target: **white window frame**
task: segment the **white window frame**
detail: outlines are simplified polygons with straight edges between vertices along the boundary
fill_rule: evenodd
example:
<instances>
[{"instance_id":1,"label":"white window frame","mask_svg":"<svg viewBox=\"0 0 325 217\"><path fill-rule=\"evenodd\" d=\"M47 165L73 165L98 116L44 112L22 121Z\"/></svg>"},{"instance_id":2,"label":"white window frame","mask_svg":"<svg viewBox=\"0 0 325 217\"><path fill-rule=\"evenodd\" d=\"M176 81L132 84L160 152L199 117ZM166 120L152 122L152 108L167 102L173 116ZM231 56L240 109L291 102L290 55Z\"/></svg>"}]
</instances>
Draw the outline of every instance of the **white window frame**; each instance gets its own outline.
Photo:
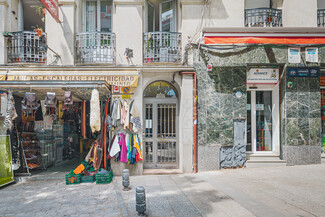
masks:
<instances>
[{"instance_id":1,"label":"white window frame","mask_svg":"<svg viewBox=\"0 0 325 217\"><path fill-rule=\"evenodd\" d=\"M174 24L173 24L170 32L177 32L177 19L176 15L177 15L176 11L177 9L176 0L165 0L167 1L163 1L159 3L159 31L162 31L162 22L161 18L162 14L162 5L163 3L172 2L173 14Z\"/></svg>"},{"instance_id":2,"label":"white window frame","mask_svg":"<svg viewBox=\"0 0 325 217\"><path fill-rule=\"evenodd\" d=\"M82 19L83 23L82 24L82 28L83 32L86 32L86 2L88 1L93 2L97 2L97 15L96 20L97 18L97 24L96 31L101 32L101 18L100 20L101 2L103 0L83 0L82 7L83 7L82 12ZM113 32L113 14L114 6L113 8L114 1L112 0L111 23L112 28L111 32Z\"/></svg>"},{"instance_id":3,"label":"white window frame","mask_svg":"<svg viewBox=\"0 0 325 217\"><path fill-rule=\"evenodd\" d=\"M147 33L149 28L148 23L149 23L148 20L149 10L149 6L153 7L155 9L154 5L149 1L146 1L146 9L145 24L145 29ZM153 18L153 33L155 29L155 19L156 13L155 15L155 11L154 9Z\"/></svg>"}]
</instances>

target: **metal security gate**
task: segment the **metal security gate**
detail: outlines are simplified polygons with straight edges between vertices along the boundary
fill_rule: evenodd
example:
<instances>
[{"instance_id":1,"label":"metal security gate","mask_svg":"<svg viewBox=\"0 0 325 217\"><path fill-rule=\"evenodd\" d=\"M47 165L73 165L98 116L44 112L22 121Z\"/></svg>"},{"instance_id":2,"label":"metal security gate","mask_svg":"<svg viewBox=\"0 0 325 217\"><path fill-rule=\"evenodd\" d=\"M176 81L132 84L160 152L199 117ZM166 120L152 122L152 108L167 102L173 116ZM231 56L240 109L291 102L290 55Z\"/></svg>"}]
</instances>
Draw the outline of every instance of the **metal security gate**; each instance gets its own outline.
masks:
<instances>
[{"instance_id":1,"label":"metal security gate","mask_svg":"<svg viewBox=\"0 0 325 217\"><path fill-rule=\"evenodd\" d=\"M145 128L145 161L144 168L178 168L178 155L177 120L177 100L161 100L151 100L150 99L151 103L145 103L144 115L145 121L144 120Z\"/></svg>"}]
</instances>

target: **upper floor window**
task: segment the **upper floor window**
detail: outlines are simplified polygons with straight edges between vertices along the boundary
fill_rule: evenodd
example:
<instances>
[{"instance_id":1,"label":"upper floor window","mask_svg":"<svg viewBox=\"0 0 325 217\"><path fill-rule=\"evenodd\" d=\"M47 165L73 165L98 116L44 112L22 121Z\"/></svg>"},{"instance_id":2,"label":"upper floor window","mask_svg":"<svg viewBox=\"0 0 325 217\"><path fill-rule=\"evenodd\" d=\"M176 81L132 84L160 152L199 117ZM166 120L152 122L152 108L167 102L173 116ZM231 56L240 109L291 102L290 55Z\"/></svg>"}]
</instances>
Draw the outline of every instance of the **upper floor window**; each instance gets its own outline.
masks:
<instances>
[{"instance_id":1,"label":"upper floor window","mask_svg":"<svg viewBox=\"0 0 325 217\"><path fill-rule=\"evenodd\" d=\"M176 15L176 0L166 0L162 1L157 0L159 1L147 1L147 10L146 31L149 32L161 31L165 32L176 32L177 30Z\"/></svg>"},{"instance_id":2,"label":"upper floor window","mask_svg":"<svg viewBox=\"0 0 325 217\"><path fill-rule=\"evenodd\" d=\"M87 32L99 31L100 32L111 32L112 30L112 0L109 1L105 0L85 0L84 3L84 13L83 11L84 17L84 23L83 21L84 27L84 31Z\"/></svg>"},{"instance_id":3,"label":"upper floor window","mask_svg":"<svg viewBox=\"0 0 325 217\"><path fill-rule=\"evenodd\" d=\"M276 9L274 9L278 7L278 2L277 1L267 0L246 0L245 3L245 26L250 27L281 27L282 25L282 10Z\"/></svg>"},{"instance_id":4,"label":"upper floor window","mask_svg":"<svg viewBox=\"0 0 325 217\"><path fill-rule=\"evenodd\" d=\"M324 27L325 25L325 1L323 0L318 0L317 3L318 10L317 13L317 21L318 27Z\"/></svg>"}]
</instances>

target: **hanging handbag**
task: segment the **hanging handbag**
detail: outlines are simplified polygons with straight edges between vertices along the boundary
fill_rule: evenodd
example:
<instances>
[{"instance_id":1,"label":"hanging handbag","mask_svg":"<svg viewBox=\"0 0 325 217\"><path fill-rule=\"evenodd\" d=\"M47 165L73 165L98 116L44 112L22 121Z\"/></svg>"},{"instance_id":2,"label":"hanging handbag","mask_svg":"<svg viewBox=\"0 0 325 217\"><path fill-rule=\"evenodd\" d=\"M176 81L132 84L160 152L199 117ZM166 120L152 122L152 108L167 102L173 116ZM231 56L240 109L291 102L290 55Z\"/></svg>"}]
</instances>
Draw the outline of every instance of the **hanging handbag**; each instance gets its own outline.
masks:
<instances>
[{"instance_id":1,"label":"hanging handbag","mask_svg":"<svg viewBox=\"0 0 325 217\"><path fill-rule=\"evenodd\" d=\"M47 93L46 97L44 101L44 105L45 107L49 107L53 108L57 106L57 101L56 94L53 92L47 92Z\"/></svg>"},{"instance_id":2,"label":"hanging handbag","mask_svg":"<svg viewBox=\"0 0 325 217\"><path fill-rule=\"evenodd\" d=\"M26 92L24 97L22 101L22 108L23 110L28 109L36 110L38 107L36 98L36 94L34 93Z\"/></svg>"},{"instance_id":3,"label":"hanging handbag","mask_svg":"<svg viewBox=\"0 0 325 217\"><path fill-rule=\"evenodd\" d=\"M73 100L71 91L65 91L64 96L65 97L64 101L64 105L67 106L72 105L73 104Z\"/></svg>"}]
</instances>

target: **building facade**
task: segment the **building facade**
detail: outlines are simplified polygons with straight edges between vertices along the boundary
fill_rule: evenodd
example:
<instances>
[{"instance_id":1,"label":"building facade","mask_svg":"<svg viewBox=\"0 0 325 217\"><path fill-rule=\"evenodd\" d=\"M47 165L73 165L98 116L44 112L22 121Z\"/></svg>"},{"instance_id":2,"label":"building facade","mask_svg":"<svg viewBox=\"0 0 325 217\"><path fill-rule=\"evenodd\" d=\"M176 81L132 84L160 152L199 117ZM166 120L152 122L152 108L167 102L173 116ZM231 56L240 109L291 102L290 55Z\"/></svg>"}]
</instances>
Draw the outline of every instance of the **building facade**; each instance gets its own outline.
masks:
<instances>
[{"instance_id":1,"label":"building facade","mask_svg":"<svg viewBox=\"0 0 325 217\"><path fill-rule=\"evenodd\" d=\"M126 83L116 81L124 81L134 76L138 85L132 85L130 95L139 110L142 123L141 139L144 156L143 164L127 165L113 161L112 166L115 174L120 174L123 168L129 168L132 174L143 174L143 169L176 169L180 172L188 172L220 169L227 153L237 141L246 147L238 151L250 161L280 163L289 165L319 163L321 159L321 92L320 77L322 73L324 34L323 30L325 2L320 0L223 0L154 0L150 1L120 0L59 0L59 23L48 13L44 12L38 0L0 0L0 32L0 70L5 81L1 90L5 92L14 81L26 83L15 86L21 98L24 91L31 87L31 82L51 81L60 82L63 88L66 80L77 82L107 81L111 86L112 99L125 99L122 89ZM316 69L318 75L289 76L289 70ZM306 60L306 48L317 48L317 59ZM237 136L237 121L245 123L240 132L241 136ZM298 48L295 53L289 53L289 48ZM263 79L263 73L273 77ZM79 101L90 100L86 98L79 97Z\"/></svg>"}]
</instances>

